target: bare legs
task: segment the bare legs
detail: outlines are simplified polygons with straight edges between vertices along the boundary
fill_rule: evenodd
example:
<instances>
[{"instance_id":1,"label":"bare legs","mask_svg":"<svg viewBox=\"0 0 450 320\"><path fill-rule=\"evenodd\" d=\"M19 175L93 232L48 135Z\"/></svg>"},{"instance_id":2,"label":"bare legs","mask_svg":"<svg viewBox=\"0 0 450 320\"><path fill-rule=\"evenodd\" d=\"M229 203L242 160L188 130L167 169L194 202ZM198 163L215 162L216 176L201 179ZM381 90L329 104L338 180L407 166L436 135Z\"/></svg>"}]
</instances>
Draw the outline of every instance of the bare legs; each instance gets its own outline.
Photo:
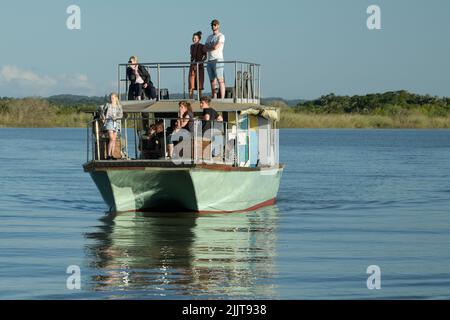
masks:
<instances>
[{"instance_id":1,"label":"bare legs","mask_svg":"<svg viewBox=\"0 0 450 320\"><path fill-rule=\"evenodd\" d=\"M220 99L224 99L225 97L225 83L223 78L221 79L219 79L219 83ZM212 96L215 100L217 97L216 86L217 82L216 78L214 78L211 82L211 88Z\"/></svg>"},{"instance_id":2,"label":"bare legs","mask_svg":"<svg viewBox=\"0 0 450 320\"><path fill-rule=\"evenodd\" d=\"M117 132L111 130L109 131L108 132L109 141L108 144L108 159L112 158L115 148L116 140L117 136Z\"/></svg>"},{"instance_id":3,"label":"bare legs","mask_svg":"<svg viewBox=\"0 0 450 320\"><path fill-rule=\"evenodd\" d=\"M190 99L194 99L194 90L192 89L190 89L189 93L189 97ZM202 90L199 90L199 95L201 99L202 96Z\"/></svg>"},{"instance_id":4,"label":"bare legs","mask_svg":"<svg viewBox=\"0 0 450 320\"><path fill-rule=\"evenodd\" d=\"M223 78L221 79L219 79L219 83L220 93L221 99L224 99L225 97L225 83Z\"/></svg>"}]
</instances>

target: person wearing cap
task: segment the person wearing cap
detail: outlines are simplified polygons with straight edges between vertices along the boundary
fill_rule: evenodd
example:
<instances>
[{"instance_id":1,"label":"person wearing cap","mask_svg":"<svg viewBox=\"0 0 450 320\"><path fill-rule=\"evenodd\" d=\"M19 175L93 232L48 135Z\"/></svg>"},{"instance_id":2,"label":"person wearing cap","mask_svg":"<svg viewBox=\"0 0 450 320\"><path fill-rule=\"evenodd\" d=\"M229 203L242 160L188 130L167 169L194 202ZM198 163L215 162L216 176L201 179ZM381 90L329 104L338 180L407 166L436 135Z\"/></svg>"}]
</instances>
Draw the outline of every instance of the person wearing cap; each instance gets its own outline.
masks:
<instances>
[{"instance_id":1,"label":"person wearing cap","mask_svg":"<svg viewBox=\"0 0 450 320\"><path fill-rule=\"evenodd\" d=\"M220 24L218 20L214 19L211 23L213 34L208 37L205 44L205 50L208 54L208 58L207 69L208 73L211 83L212 97L217 99L216 85L219 81L220 97L222 100L225 96L224 66L223 60L224 62L223 52L225 40L225 36L220 32Z\"/></svg>"}]
</instances>

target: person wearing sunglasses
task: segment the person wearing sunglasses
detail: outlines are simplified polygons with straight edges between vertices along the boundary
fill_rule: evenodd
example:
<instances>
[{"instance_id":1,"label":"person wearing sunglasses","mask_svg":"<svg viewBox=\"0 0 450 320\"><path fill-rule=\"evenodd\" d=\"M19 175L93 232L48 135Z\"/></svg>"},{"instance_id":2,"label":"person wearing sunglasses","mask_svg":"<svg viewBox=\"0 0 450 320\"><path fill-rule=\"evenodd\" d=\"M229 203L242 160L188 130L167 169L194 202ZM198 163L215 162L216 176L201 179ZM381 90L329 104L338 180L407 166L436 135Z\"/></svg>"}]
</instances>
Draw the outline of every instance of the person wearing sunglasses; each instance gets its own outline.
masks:
<instances>
[{"instance_id":1,"label":"person wearing sunglasses","mask_svg":"<svg viewBox=\"0 0 450 320\"><path fill-rule=\"evenodd\" d=\"M213 34L208 37L205 44L205 50L208 54L207 69L211 84L212 96L213 98L217 98L217 94L216 90L217 80L219 83L220 97L222 100L225 96L224 66L223 60L224 62L223 52L225 40L225 36L220 32L220 24L218 20L214 19L211 23Z\"/></svg>"},{"instance_id":2,"label":"person wearing sunglasses","mask_svg":"<svg viewBox=\"0 0 450 320\"><path fill-rule=\"evenodd\" d=\"M146 68L138 63L138 60L136 56L131 56L128 62L127 73L127 77L130 82L129 90L128 95L128 100L141 100L143 97L143 92L150 99L156 99L156 90L151 80L150 74Z\"/></svg>"}]
</instances>

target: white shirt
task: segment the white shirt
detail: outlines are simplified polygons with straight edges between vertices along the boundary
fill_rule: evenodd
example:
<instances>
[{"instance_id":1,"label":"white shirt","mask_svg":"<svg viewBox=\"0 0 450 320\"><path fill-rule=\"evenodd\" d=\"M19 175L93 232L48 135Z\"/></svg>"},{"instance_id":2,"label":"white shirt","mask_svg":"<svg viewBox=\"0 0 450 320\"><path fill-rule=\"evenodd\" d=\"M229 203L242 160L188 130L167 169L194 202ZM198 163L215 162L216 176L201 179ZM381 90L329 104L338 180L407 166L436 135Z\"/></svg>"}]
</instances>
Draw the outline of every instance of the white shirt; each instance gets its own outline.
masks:
<instances>
[{"instance_id":1,"label":"white shirt","mask_svg":"<svg viewBox=\"0 0 450 320\"><path fill-rule=\"evenodd\" d=\"M205 44L210 46L214 46L218 43L222 43L221 47L215 50L211 51L208 52L208 59L209 61L214 60L224 61L223 54L223 52L225 40L225 36L221 33L220 33L216 35L213 34L208 37Z\"/></svg>"},{"instance_id":2,"label":"white shirt","mask_svg":"<svg viewBox=\"0 0 450 320\"><path fill-rule=\"evenodd\" d=\"M140 84L144 84L144 80L141 77L138 71L138 68L137 68L134 70L136 78L136 83Z\"/></svg>"}]
</instances>

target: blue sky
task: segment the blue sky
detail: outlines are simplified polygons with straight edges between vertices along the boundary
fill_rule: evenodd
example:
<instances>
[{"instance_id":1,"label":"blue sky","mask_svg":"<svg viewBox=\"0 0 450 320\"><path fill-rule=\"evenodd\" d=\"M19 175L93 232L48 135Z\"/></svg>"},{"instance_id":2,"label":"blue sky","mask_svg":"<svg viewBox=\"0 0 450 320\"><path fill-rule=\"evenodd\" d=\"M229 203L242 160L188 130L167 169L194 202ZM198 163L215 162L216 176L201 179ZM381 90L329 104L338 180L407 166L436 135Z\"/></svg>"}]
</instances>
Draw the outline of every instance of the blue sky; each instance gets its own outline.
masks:
<instances>
[{"instance_id":1,"label":"blue sky","mask_svg":"<svg viewBox=\"0 0 450 320\"><path fill-rule=\"evenodd\" d=\"M209 22L214 18L220 19L222 31L226 35L225 59L250 61L262 64L262 96L279 96L289 99L300 98L312 99L324 94L361 94L403 89L423 94L450 96L450 1L446 0L280 0L276 1L232 0L217 2L197 0L185 1L166 0L162 1L144 0L127 1L117 0L57 0L24 1L16 0L0 3L0 96L45 96L63 93L94 95L103 95L117 88L117 64L126 62L130 55L137 54L141 62L170 61L188 61L192 34L201 29L206 37L210 32ZM373 4L380 6L382 30L371 30L366 27L367 7ZM81 8L81 30L70 30L66 28L67 7L74 4ZM180 90L180 84L176 84L172 91Z\"/></svg>"}]
</instances>

